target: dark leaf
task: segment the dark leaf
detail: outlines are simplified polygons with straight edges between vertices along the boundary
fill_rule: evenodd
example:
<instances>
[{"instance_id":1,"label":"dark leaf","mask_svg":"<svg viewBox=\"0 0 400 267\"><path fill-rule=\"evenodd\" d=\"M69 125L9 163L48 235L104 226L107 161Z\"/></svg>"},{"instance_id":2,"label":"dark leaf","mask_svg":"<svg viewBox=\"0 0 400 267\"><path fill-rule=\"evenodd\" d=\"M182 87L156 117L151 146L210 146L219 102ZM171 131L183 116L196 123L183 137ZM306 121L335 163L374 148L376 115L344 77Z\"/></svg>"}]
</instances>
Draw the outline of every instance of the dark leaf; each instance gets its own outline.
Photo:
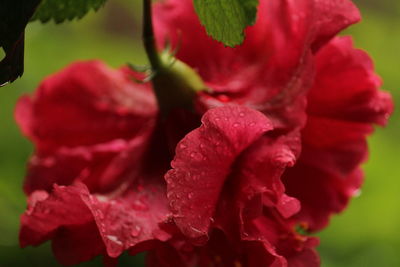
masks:
<instances>
[{"instance_id":1,"label":"dark leaf","mask_svg":"<svg viewBox=\"0 0 400 267\"><path fill-rule=\"evenodd\" d=\"M77 18L81 18L88 13L91 9L96 10L103 6L106 0L43 0L39 7L32 20L39 20L44 23L49 21L53 19L56 23L60 23L66 20L71 20Z\"/></svg>"},{"instance_id":2,"label":"dark leaf","mask_svg":"<svg viewBox=\"0 0 400 267\"><path fill-rule=\"evenodd\" d=\"M5 53L5 57L0 62L0 85L3 85L14 80L23 74L24 68L24 32L26 25L40 2L40 0L1 0L0 15L0 49L2 48Z\"/></svg>"}]
</instances>

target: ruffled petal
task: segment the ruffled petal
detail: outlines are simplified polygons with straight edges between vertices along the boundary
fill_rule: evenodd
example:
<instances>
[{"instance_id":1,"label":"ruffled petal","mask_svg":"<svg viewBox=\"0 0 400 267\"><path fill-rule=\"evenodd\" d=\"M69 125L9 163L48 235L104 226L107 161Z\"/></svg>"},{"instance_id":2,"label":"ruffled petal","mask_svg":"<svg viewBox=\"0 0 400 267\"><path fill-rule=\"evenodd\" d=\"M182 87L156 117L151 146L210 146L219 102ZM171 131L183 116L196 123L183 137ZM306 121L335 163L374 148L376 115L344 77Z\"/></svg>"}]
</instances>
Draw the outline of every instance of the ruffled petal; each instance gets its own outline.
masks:
<instances>
[{"instance_id":1,"label":"ruffled petal","mask_svg":"<svg viewBox=\"0 0 400 267\"><path fill-rule=\"evenodd\" d=\"M319 243L318 239L313 237L303 236L294 231L293 221L284 218L273 209L265 208L263 212L263 215L252 221L247 222L244 229L246 233L245 240L263 241L266 247L275 254L277 259L281 258L286 261L281 260L271 266L294 266L298 267L303 266L312 267L316 267L320 266L320 261L315 248Z\"/></svg>"},{"instance_id":2,"label":"ruffled petal","mask_svg":"<svg viewBox=\"0 0 400 267\"><path fill-rule=\"evenodd\" d=\"M74 63L62 71L47 78L32 97L26 96L21 98L17 105L15 117L22 130L36 145L39 151L51 151L61 146L82 146L103 143L118 138L128 140L148 124L150 118L154 117L157 112L155 98L149 87L136 84L129 79L126 72L111 69L99 61L91 61Z\"/></svg>"},{"instance_id":3,"label":"ruffled petal","mask_svg":"<svg viewBox=\"0 0 400 267\"><path fill-rule=\"evenodd\" d=\"M384 125L393 109L393 105L389 94L379 91L380 79L374 72L372 62L366 53L353 48L351 39L347 37L334 39L319 51L317 55L317 70L316 81L308 96L308 121L302 133L303 151L299 160L294 168L285 173L284 182L289 194L300 200L303 208L297 217L308 230L319 230L327 225L330 215L341 211L345 208L350 198L357 194L362 183L362 173L359 168L361 163L367 158L368 151L366 138L373 130L373 123Z\"/></svg>"},{"instance_id":4,"label":"ruffled petal","mask_svg":"<svg viewBox=\"0 0 400 267\"><path fill-rule=\"evenodd\" d=\"M235 176L233 179L239 180L235 186L237 194L234 201L239 208L241 214L242 220L247 220L242 216L248 216L252 217L261 215L263 206L268 206L272 208L276 208L284 217L289 217L298 212L300 208L300 204L297 200L286 195L284 185L281 180L281 177L286 168L291 167L295 164L296 160L300 153L301 142L299 132L277 137L264 136L252 145L241 157L235 166ZM261 197L256 205L255 198L259 195Z\"/></svg>"},{"instance_id":5,"label":"ruffled petal","mask_svg":"<svg viewBox=\"0 0 400 267\"><path fill-rule=\"evenodd\" d=\"M66 229L76 228L78 233L83 229L88 230L82 232L95 234L89 239L82 239L82 243L89 243L87 249L74 254L74 258L65 257L61 254L59 259L65 264L69 265L78 263L90 259L104 250L104 245L100 242L100 237L93 223L93 217L89 209L79 196L88 193L84 186L72 187L62 187L56 186L53 193L49 195L46 191L37 191L32 194L28 202L28 210L21 216L21 226L19 239L22 247L30 245L38 245L56 236L59 231L61 231L60 240L65 236ZM61 251L57 249L61 246L57 242L54 247L57 256ZM87 237L87 234L77 237L82 238ZM71 235L71 240L78 236L72 235ZM70 253L70 250L64 253ZM64 246L68 246L67 242Z\"/></svg>"},{"instance_id":6,"label":"ruffled petal","mask_svg":"<svg viewBox=\"0 0 400 267\"><path fill-rule=\"evenodd\" d=\"M153 128L148 128L130 141L126 141L122 139L113 140L107 143L90 146L74 147L61 147L52 153L38 153L30 159L28 167L28 173L24 185L25 192L28 194L36 190L44 190L51 191L53 184L64 185L69 185L76 181L81 181L88 187L91 192L95 192L104 193L112 191L128 178L136 173L135 169L139 169L143 159L141 158L146 151L151 135Z\"/></svg>"},{"instance_id":7,"label":"ruffled petal","mask_svg":"<svg viewBox=\"0 0 400 267\"><path fill-rule=\"evenodd\" d=\"M163 185L138 183L123 194L117 197L112 197L101 195L91 195L84 184L69 186L55 186L52 194L42 191L37 191L32 194L27 212L21 218L20 242L22 247L29 245L37 245L47 240L53 240L53 249L56 256L61 263L69 265L88 260L101 254L111 257L117 257L124 251L141 243L156 240L167 241L170 237L169 233L161 229L160 225L166 221L169 213Z\"/></svg>"},{"instance_id":8,"label":"ruffled petal","mask_svg":"<svg viewBox=\"0 0 400 267\"><path fill-rule=\"evenodd\" d=\"M317 54L316 60L317 64L317 73L314 85L309 94L308 99L309 104L308 109L309 116L327 117L344 121L364 123L368 124L373 123L384 125L393 110L393 106L391 98L388 93L378 90L381 85L381 79L375 74L373 64L370 58L364 51L353 48L353 43L350 37L338 37L333 40Z\"/></svg>"},{"instance_id":9,"label":"ruffled petal","mask_svg":"<svg viewBox=\"0 0 400 267\"><path fill-rule=\"evenodd\" d=\"M155 126L157 112L154 95L148 86L135 84L131 79L133 74L125 69L117 70L112 70L99 61L84 62L74 63L64 70L46 79L32 97L25 96L20 99L17 105L15 117L22 130L35 144L35 153L29 162L28 173L24 186L25 192L30 193L36 190L51 190L54 182L60 185L68 185L77 180L84 182L89 188L91 192L103 192L111 191L123 181L124 172L135 167L130 162L137 162Z\"/></svg>"},{"instance_id":10,"label":"ruffled petal","mask_svg":"<svg viewBox=\"0 0 400 267\"><path fill-rule=\"evenodd\" d=\"M190 133L178 144L175 157L171 165L173 169L168 172L165 177L168 185L168 196L176 224L184 234L191 238L199 238L207 236L208 231L216 205L224 184L230 173L232 165L239 155L243 151L266 132L272 129L271 123L265 116L258 112L244 107L236 106L226 106L208 111L202 118L203 125Z\"/></svg>"},{"instance_id":11,"label":"ruffled petal","mask_svg":"<svg viewBox=\"0 0 400 267\"><path fill-rule=\"evenodd\" d=\"M352 24L359 22L361 18L360 12L353 2L349 0L316 0L316 18L317 31L315 39L312 45L313 50L316 51L332 38L338 33Z\"/></svg>"}]
</instances>

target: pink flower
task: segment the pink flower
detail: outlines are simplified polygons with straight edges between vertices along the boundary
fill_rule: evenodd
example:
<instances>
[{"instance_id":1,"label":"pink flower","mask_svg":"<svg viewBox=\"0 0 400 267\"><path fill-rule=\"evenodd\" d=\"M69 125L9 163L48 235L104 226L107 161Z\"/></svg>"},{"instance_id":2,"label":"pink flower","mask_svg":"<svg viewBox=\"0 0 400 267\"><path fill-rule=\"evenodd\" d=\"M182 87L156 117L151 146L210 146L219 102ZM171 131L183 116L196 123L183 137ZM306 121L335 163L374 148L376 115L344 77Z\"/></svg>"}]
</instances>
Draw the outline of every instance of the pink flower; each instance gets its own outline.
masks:
<instances>
[{"instance_id":1,"label":"pink flower","mask_svg":"<svg viewBox=\"0 0 400 267\"><path fill-rule=\"evenodd\" d=\"M36 151L30 162L24 189L29 196L28 207L21 220L20 242L22 246L35 245L52 239L53 251L59 261L67 265L79 263L99 255L114 259L127 249L132 254L149 250L148 266L256 266L319 266L319 259L314 249L319 240L295 232L298 225L311 231L325 227L330 215L342 210L361 184L360 164L367 154L365 139L372 129L372 123L384 124L392 109L390 96L378 90L379 81L366 54L353 48L349 38L331 38L339 31L360 18L357 9L348 0L275 0L261 1L256 25L248 29L246 43L235 49L225 48L206 35L193 10L192 1L170 0L155 5L155 21L158 40L169 37L173 44L182 43L176 57L198 71L209 89L195 94L193 111L177 106L167 115L159 116L156 101L149 84L135 84L130 78L139 75L126 69L112 70L97 61L77 63L46 79L32 97L22 97L18 104L15 116L23 132L35 143Z\"/></svg>"}]
</instances>

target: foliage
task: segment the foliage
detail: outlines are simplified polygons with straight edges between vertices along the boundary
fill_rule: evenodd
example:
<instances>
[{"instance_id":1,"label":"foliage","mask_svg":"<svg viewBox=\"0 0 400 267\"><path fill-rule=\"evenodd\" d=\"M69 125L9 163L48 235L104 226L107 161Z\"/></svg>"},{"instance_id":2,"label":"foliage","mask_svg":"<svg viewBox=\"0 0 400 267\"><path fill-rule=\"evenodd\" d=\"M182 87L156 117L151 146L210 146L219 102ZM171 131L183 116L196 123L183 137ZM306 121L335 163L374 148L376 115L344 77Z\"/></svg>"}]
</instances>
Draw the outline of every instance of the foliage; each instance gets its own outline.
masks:
<instances>
[{"instance_id":1,"label":"foliage","mask_svg":"<svg viewBox=\"0 0 400 267\"><path fill-rule=\"evenodd\" d=\"M103 6L106 0L86 0L82 1L72 0L42 0L42 2L39 6L35 14L32 18L32 20L39 20L44 23L48 22L48 21L53 19L56 23L60 23L66 20L71 20L77 18L81 18L87 14L91 9L98 10L102 6Z\"/></svg>"},{"instance_id":2,"label":"foliage","mask_svg":"<svg viewBox=\"0 0 400 267\"><path fill-rule=\"evenodd\" d=\"M248 26L254 24L257 12L258 0L194 0L195 8L198 15L203 25L206 27L207 33L217 40L222 42L226 45L232 47L241 44L245 38L244 33L244 29Z\"/></svg>"}]
</instances>

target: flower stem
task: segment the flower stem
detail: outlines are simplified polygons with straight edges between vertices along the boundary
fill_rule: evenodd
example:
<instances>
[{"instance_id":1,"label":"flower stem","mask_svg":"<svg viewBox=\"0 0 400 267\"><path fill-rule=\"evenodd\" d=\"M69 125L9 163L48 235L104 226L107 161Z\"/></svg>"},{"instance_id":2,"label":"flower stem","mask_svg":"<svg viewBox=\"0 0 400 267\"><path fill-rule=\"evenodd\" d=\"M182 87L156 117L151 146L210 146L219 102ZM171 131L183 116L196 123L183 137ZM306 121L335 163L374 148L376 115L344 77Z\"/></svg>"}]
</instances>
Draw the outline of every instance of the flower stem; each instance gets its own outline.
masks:
<instances>
[{"instance_id":1,"label":"flower stem","mask_svg":"<svg viewBox=\"0 0 400 267\"><path fill-rule=\"evenodd\" d=\"M152 7L151 0L144 0L143 3L143 27L142 38L145 49L153 71L157 71L159 69L160 65L160 61L156 47L152 20Z\"/></svg>"}]
</instances>

